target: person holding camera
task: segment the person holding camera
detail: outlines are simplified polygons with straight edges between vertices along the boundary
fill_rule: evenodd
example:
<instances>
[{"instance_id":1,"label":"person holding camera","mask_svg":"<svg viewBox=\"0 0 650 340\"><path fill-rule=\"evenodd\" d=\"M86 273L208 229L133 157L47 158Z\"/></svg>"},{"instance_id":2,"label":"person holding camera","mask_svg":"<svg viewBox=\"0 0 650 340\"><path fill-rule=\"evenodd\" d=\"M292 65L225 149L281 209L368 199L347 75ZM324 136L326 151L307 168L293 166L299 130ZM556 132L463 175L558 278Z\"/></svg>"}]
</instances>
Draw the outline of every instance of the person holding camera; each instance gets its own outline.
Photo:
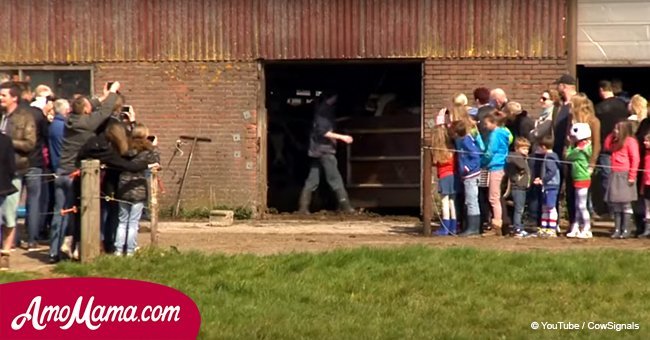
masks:
<instances>
[{"instance_id":1,"label":"person holding camera","mask_svg":"<svg viewBox=\"0 0 650 340\"><path fill-rule=\"evenodd\" d=\"M137 238L139 227L139 221L142 215L143 210L147 200L147 176L146 171L134 172L124 171L119 175L119 180L117 196L121 200L119 203L119 222L114 245L116 249L114 254L120 257L123 253L130 257L134 254L137 244ZM141 161L151 164L157 164L160 160L159 154L155 147L149 138L149 131L146 126L140 123L135 123L131 134L129 155L134 162Z\"/></svg>"},{"instance_id":2,"label":"person holding camera","mask_svg":"<svg viewBox=\"0 0 650 340\"><path fill-rule=\"evenodd\" d=\"M78 169L77 159L80 151L86 142L95 136L97 130L111 117L115 105L118 100L119 82L113 82L109 87L106 83L102 96L97 100L92 101L85 97L77 97L72 104L72 111L65 123L63 139L59 164L56 170L54 211L58 212L64 209L68 209L75 205L75 197L73 183L74 178L70 175ZM51 224L49 262L54 264L60 260L60 250L69 222L70 214L64 216L55 213ZM91 103L95 102L95 109Z\"/></svg>"}]
</instances>

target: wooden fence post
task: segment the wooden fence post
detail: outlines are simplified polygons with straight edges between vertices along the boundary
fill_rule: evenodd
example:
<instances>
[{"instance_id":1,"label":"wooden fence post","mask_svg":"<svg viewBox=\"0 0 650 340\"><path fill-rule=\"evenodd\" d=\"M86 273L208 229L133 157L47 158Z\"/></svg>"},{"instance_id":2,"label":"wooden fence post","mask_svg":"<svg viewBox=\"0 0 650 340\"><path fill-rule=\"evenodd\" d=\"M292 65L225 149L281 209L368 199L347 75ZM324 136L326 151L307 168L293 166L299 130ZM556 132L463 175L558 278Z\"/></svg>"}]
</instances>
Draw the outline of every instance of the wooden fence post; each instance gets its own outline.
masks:
<instances>
[{"instance_id":1,"label":"wooden fence post","mask_svg":"<svg viewBox=\"0 0 650 340\"><path fill-rule=\"evenodd\" d=\"M424 139L422 142L423 148L423 164L422 175L423 179L422 192L422 202L423 236L431 236L431 223L433 203L432 196L432 185L431 181L432 177L432 163L431 146L428 139Z\"/></svg>"},{"instance_id":2,"label":"wooden fence post","mask_svg":"<svg viewBox=\"0 0 650 340\"><path fill-rule=\"evenodd\" d=\"M153 246L158 246L158 221L159 213L158 194L159 190L158 183L158 172L155 168L151 170L151 175L149 178L149 212L150 222L151 244Z\"/></svg>"},{"instance_id":3,"label":"wooden fence post","mask_svg":"<svg viewBox=\"0 0 650 340\"><path fill-rule=\"evenodd\" d=\"M100 164L99 160L83 160L81 166L81 245L80 254L82 263L87 263L99 256L100 252Z\"/></svg>"}]
</instances>

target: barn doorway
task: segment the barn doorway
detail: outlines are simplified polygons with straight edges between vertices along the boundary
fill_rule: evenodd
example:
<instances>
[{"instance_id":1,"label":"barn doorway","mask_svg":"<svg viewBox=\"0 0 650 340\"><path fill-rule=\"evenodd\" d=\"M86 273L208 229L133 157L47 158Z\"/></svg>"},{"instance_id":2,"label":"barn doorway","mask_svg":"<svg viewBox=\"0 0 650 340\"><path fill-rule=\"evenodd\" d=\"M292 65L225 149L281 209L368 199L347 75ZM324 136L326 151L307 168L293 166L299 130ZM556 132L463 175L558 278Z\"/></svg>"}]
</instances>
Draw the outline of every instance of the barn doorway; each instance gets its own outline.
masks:
<instances>
[{"instance_id":1,"label":"barn doorway","mask_svg":"<svg viewBox=\"0 0 650 340\"><path fill-rule=\"evenodd\" d=\"M627 97L631 97L636 94L640 94L646 99L650 98L650 85L647 81L650 77L650 67L635 66L629 67L595 66L590 66L578 65L577 70L578 86L578 90L585 93L596 105L602 100L599 96L599 83L601 80L620 81L624 92ZM599 215L608 215L608 210L602 199L604 193L600 185L592 185L592 197L594 209ZM600 183L600 176L597 172L592 182L596 183Z\"/></svg>"},{"instance_id":2,"label":"barn doorway","mask_svg":"<svg viewBox=\"0 0 650 340\"><path fill-rule=\"evenodd\" d=\"M286 62L265 64L267 123L267 205L270 211L285 212L296 212L299 195L309 170L310 159L307 154L309 146L309 137L315 107L320 102L323 91L335 92L340 96L336 108L337 130L353 136L355 142L349 146L339 143L337 150L338 164L352 203L356 207L378 212L418 215L420 202L420 157L422 85L422 63L418 62ZM336 198L322 178L321 185L312 198L312 211L336 209Z\"/></svg>"},{"instance_id":3,"label":"barn doorway","mask_svg":"<svg viewBox=\"0 0 650 340\"><path fill-rule=\"evenodd\" d=\"M602 80L620 80L623 85L623 90L628 93L630 97L635 94L639 94L646 98L650 98L650 84L647 79L650 79L650 67L632 66L634 67L592 67L581 65L577 66L577 73L579 85L579 91L584 92L596 104L600 101L598 89L598 83Z\"/></svg>"}]
</instances>

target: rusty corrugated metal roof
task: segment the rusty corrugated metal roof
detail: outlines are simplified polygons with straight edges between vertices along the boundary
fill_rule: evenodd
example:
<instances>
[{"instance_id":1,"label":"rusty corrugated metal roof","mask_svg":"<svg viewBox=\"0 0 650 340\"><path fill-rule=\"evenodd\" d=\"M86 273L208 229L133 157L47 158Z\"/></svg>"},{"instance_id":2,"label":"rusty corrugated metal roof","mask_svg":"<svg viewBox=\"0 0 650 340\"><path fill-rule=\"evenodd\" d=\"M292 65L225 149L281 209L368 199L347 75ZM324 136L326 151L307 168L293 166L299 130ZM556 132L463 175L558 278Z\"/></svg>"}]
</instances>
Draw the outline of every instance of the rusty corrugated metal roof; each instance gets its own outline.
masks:
<instances>
[{"instance_id":1,"label":"rusty corrugated metal roof","mask_svg":"<svg viewBox=\"0 0 650 340\"><path fill-rule=\"evenodd\" d=\"M205 61L266 59L277 60L293 59L378 58L472 58L518 57L541 58L565 57L565 28L566 0L256 0L49 0L3 0L4 5L0 14L0 30L10 33L0 40L0 62L23 64L56 63L85 63L115 61Z\"/></svg>"}]
</instances>

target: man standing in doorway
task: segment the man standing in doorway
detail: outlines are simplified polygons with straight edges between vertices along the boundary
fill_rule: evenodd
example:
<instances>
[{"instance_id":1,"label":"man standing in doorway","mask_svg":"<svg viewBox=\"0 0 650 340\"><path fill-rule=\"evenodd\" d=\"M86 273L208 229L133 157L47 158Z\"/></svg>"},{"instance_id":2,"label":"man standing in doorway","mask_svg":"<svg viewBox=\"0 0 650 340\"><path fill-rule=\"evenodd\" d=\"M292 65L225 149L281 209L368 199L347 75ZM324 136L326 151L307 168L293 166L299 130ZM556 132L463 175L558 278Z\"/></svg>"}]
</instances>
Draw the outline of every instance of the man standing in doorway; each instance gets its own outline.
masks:
<instances>
[{"instance_id":1,"label":"man standing in doorway","mask_svg":"<svg viewBox=\"0 0 650 340\"><path fill-rule=\"evenodd\" d=\"M604 80L599 83L599 94L602 101L595 106L596 117L601 121L601 140L604 147L604 141L608 135L612 132L618 123L627 119L628 115L627 105L621 100L615 96L613 86L610 81ZM611 154L605 148L601 148L600 154L597 160L597 164L601 177L602 192L605 193L607 190L609 176L611 172Z\"/></svg>"},{"instance_id":2,"label":"man standing in doorway","mask_svg":"<svg viewBox=\"0 0 650 340\"><path fill-rule=\"evenodd\" d=\"M348 195L345 189L342 178L338 169L336 155L336 147L337 139L347 144L351 144L353 140L352 136L335 133L335 106L338 99L338 95L333 93L323 93L321 102L316 106L310 138L310 144L308 154L311 159L310 171L300 196L298 212L302 214L308 214L312 193L319 187L320 173L321 166L324 171L327 182L337 196L339 209L348 213L353 213L354 211L349 201Z\"/></svg>"}]
</instances>

